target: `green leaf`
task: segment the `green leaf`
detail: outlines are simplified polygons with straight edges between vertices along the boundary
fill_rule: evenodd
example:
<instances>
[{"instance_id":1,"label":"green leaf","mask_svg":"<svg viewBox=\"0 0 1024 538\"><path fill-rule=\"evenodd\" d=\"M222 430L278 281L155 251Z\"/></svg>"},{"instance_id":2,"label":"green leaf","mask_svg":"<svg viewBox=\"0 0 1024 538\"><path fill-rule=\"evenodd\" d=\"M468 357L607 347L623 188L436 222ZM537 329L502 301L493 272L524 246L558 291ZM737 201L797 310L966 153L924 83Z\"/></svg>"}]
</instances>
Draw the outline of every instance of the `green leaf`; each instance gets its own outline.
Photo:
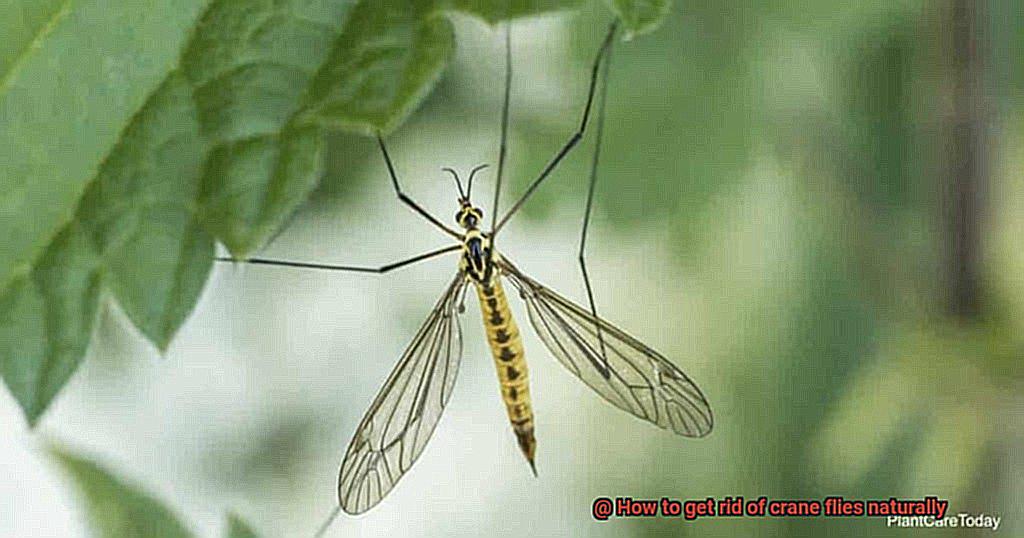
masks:
<instances>
[{"instance_id":1,"label":"green leaf","mask_svg":"<svg viewBox=\"0 0 1024 538\"><path fill-rule=\"evenodd\" d=\"M145 336L164 350L196 302L210 269L216 239L237 256L245 256L267 243L315 187L321 173L324 126L367 132L392 130L424 99L448 61L455 40L446 14L457 10L489 21L574 6L577 0L488 0L203 0L136 2L14 3L0 29L12 29L12 39L0 51L0 149L0 234L7 242L0 252L0 374L33 425L77 367L89 343L100 297L107 291Z\"/></svg>"},{"instance_id":2,"label":"green leaf","mask_svg":"<svg viewBox=\"0 0 1024 538\"><path fill-rule=\"evenodd\" d=\"M351 14L348 23L326 64L314 80L310 93L310 102L303 117L310 122L366 132L389 131L404 118L432 87L449 57L453 46L453 33L450 21L436 15L435 6L429 3L404 0L385 0L376 2L360 2Z\"/></svg>"},{"instance_id":3,"label":"green leaf","mask_svg":"<svg viewBox=\"0 0 1024 538\"><path fill-rule=\"evenodd\" d=\"M36 38L47 33L46 27L61 19L68 4L60 0L38 0L26 2L7 2L5 16L0 18L0 35L5 36L0 42L0 78L4 78L20 60L29 56L29 52Z\"/></svg>"},{"instance_id":4,"label":"green leaf","mask_svg":"<svg viewBox=\"0 0 1024 538\"><path fill-rule=\"evenodd\" d=\"M148 494L123 482L95 463L61 450L51 449L56 460L72 479L84 499L91 527L96 538L186 538L194 536L168 508Z\"/></svg>"},{"instance_id":5,"label":"green leaf","mask_svg":"<svg viewBox=\"0 0 1024 538\"><path fill-rule=\"evenodd\" d=\"M544 13L575 9L581 4L583 0L441 0L438 5L442 9L461 12L481 19L488 23L493 24L504 20L525 17Z\"/></svg>"},{"instance_id":6,"label":"green leaf","mask_svg":"<svg viewBox=\"0 0 1024 538\"><path fill-rule=\"evenodd\" d=\"M265 135L220 145L212 153L206 167L205 188L199 204L203 207L205 225L235 254L243 256L263 245L316 185L321 171L322 136L318 128L295 128L278 134Z\"/></svg>"},{"instance_id":7,"label":"green leaf","mask_svg":"<svg viewBox=\"0 0 1024 538\"><path fill-rule=\"evenodd\" d=\"M0 370L9 389L22 407L30 423L34 423L74 371L87 346L95 315L99 290L100 262L86 231L74 224L59 234L30 274L17 277L0 296Z\"/></svg>"},{"instance_id":8,"label":"green leaf","mask_svg":"<svg viewBox=\"0 0 1024 538\"><path fill-rule=\"evenodd\" d=\"M153 93L160 86L198 12L199 2L149 4L86 1L34 8L23 2L10 4L11 13L24 17L15 45L3 52L0 78L0 200L0 236L6 238L0 252L0 374L33 424L74 371L89 342L102 284L115 285L114 294L122 298L129 314L146 334L163 345L193 303L202 279L181 277L182 293L163 286L167 276L178 277L194 267L192 262L180 270L168 265L146 272L146 264L157 265L168 257L166 252L147 251L145 257L124 258L144 243L161 243L147 234L157 225L141 199L155 194L140 186L134 191L130 181L146 182L118 166L136 164L141 172L154 172L153 181L173 176L180 155L162 155L169 147L134 147L147 134L123 127L148 116L138 111L145 101L159 101ZM182 181L171 181L166 199L179 199ZM156 273L163 273L164 281L149 280ZM163 158L144 162L146 153ZM162 300L169 308L152 308ZM132 292L143 301L128 300Z\"/></svg>"},{"instance_id":9,"label":"green leaf","mask_svg":"<svg viewBox=\"0 0 1024 538\"><path fill-rule=\"evenodd\" d=\"M228 514L228 528L226 534L227 538L259 538L255 531L243 521L240 517L235 514Z\"/></svg>"},{"instance_id":10,"label":"green leaf","mask_svg":"<svg viewBox=\"0 0 1024 538\"><path fill-rule=\"evenodd\" d=\"M203 2L199 0L148 2L89 0L42 3L38 8L29 6L37 0L15 0L4 4L2 29L13 31L15 42L4 46L0 74L0 237L5 239L0 251L0 286L7 286L13 278L24 276L71 218L88 185L94 181L97 168L117 142L119 134L172 67Z\"/></svg>"},{"instance_id":11,"label":"green leaf","mask_svg":"<svg viewBox=\"0 0 1024 538\"><path fill-rule=\"evenodd\" d=\"M353 10L327 62L313 81L302 117L304 122L369 134L391 131L407 117L433 87L448 61L454 46L453 27L444 15L449 12L461 12L493 23L504 19L575 7L580 0L519 0L508 4L502 0L380 0L372 2L360 2Z\"/></svg>"},{"instance_id":12,"label":"green leaf","mask_svg":"<svg viewBox=\"0 0 1024 538\"><path fill-rule=\"evenodd\" d=\"M82 200L76 220L86 227L102 261L103 282L138 328L163 350L196 301L208 274L214 251L213 240L199 224L194 202L199 192L199 176L207 149L200 135L188 86L182 77L175 74L155 93L127 130L99 173L96 181Z\"/></svg>"},{"instance_id":13,"label":"green leaf","mask_svg":"<svg viewBox=\"0 0 1024 538\"><path fill-rule=\"evenodd\" d=\"M236 256L242 257L262 247L315 187L321 172L322 135L318 127L298 125L295 120L313 77L322 67L343 26L352 3L344 0L285 0L281 1L257 0L234 1L216 0L199 21L198 31L182 55L182 68L194 91L194 100L203 133L210 139L212 149L204 168L199 206L205 226Z\"/></svg>"},{"instance_id":14,"label":"green leaf","mask_svg":"<svg viewBox=\"0 0 1024 538\"><path fill-rule=\"evenodd\" d=\"M655 30L663 23L671 8L671 0L606 0L609 6L622 22L626 35L626 39L631 39L633 36L648 33Z\"/></svg>"},{"instance_id":15,"label":"green leaf","mask_svg":"<svg viewBox=\"0 0 1024 538\"><path fill-rule=\"evenodd\" d=\"M28 274L17 278L0 296L0 373L33 424L75 369L85 352L95 319L100 287L105 287L120 301L130 319L152 340L164 348L196 300L208 273L214 249L211 237L199 226L192 201L197 197L200 166L205 152L194 117L189 121L191 108L188 87L180 77L173 77L157 91L129 127L87 191L73 219L60 232Z\"/></svg>"}]
</instances>

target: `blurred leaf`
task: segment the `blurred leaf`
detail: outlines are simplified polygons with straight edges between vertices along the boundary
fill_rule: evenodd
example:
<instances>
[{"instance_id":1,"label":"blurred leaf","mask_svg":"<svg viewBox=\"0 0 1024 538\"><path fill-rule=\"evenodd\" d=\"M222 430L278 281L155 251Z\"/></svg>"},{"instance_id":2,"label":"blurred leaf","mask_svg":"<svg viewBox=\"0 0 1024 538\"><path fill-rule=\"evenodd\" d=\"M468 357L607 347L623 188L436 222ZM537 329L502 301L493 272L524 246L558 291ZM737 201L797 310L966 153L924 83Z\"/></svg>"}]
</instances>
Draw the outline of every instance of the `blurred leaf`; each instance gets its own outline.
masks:
<instances>
[{"instance_id":1,"label":"blurred leaf","mask_svg":"<svg viewBox=\"0 0 1024 538\"><path fill-rule=\"evenodd\" d=\"M636 35L650 32L660 27L671 8L671 0L606 0L615 14L622 20L626 33L626 39L630 39Z\"/></svg>"},{"instance_id":2,"label":"blurred leaf","mask_svg":"<svg viewBox=\"0 0 1024 538\"><path fill-rule=\"evenodd\" d=\"M893 482L885 488L872 490L872 494L939 495L956 498L966 492L985 452L994 427L991 401L994 390L984 370L987 340L973 329L936 325L927 329L902 328L889 335L870 368L865 369L847 388L847 394L837 402L824 428L817 432L811 457L813 467L821 470L820 481L831 490L863 489L869 485L877 487L883 477ZM909 429L914 429L913 443L905 444ZM901 476L895 478L895 459L899 459ZM897 485L908 489L894 492Z\"/></svg>"},{"instance_id":3,"label":"blurred leaf","mask_svg":"<svg viewBox=\"0 0 1024 538\"><path fill-rule=\"evenodd\" d=\"M26 33L1 57L10 67L0 80L0 115L8 126L0 135L11 138L0 158L6 173L0 174L0 234L14 239L0 254L0 371L31 423L35 423L76 368L88 345L101 289L110 290L139 330L164 350L197 299L210 268L214 238L242 257L265 244L315 187L321 173L322 123L364 131L394 128L427 94L448 58L453 39L444 11L457 8L493 21L507 13L505 1L448 3L443 1L390 0L383 2L316 1L214 0L200 17L175 3L161 2L140 12L88 3L67 5L45 17L30 8L17 8L36 32L30 41ZM511 13L522 15L575 3L546 1L519 3ZM80 113L61 124L40 123L36 113L68 110ZM108 66L101 80L91 72L72 79L82 64ZM48 151L55 141L71 138L73 151ZM187 27L193 31L176 64L173 59ZM124 51L116 70L109 72L115 51ZM149 78L126 79L127 74L142 70ZM98 46L109 56L89 59ZM122 41L105 42L109 34L122 36ZM104 101L82 96L121 96Z\"/></svg>"},{"instance_id":4,"label":"blurred leaf","mask_svg":"<svg viewBox=\"0 0 1024 538\"><path fill-rule=\"evenodd\" d=\"M707 218L718 210L712 206L736 189L750 165L761 110L751 105L754 77L750 55L762 50L764 38L743 30L735 21L737 7L710 0L687 1L685 14L679 8L668 13L663 31L616 46L610 72L607 115L600 169L594 204L594 219L608 221L616 230L637 230L658 221L669 233L666 245L678 254L677 260L698 262L704 257ZM576 57L574 85L560 117L548 111L537 112L514 107L512 129L519 136L510 154L512 166L508 179L511 191L525 189L574 127L586 90L586 74L607 19L606 14L588 12L575 40ZM569 211L583 211L581 193L586 193L591 133L579 148L559 165L552 177L520 211L523 218L543 220L567 209L561 201L572 200ZM483 113L493 123L493 107Z\"/></svg>"},{"instance_id":5,"label":"blurred leaf","mask_svg":"<svg viewBox=\"0 0 1024 538\"><path fill-rule=\"evenodd\" d=\"M958 404L941 405L930 424L931 430L923 440L922 446L909 458L913 463L913 472L909 487L910 493L923 494L930 492L940 492L946 497L960 498L966 493L987 454L984 449L989 444L994 427L990 412L972 400Z\"/></svg>"},{"instance_id":6,"label":"blurred leaf","mask_svg":"<svg viewBox=\"0 0 1024 538\"><path fill-rule=\"evenodd\" d=\"M211 439L211 450L204 465L213 470L210 475L224 487L240 493L257 489L275 489L286 488L283 484L290 483L301 474L301 467L310 458L315 457L312 445L317 442L318 434L321 430L322 414L316 421L311 414L289 412L259 421L255 421L252 428L241 431L221 430ZM244 437L245 443L239 444L233 440Z\"/></svg>"},{"instance_id":7,"label":"blurred leaf","mask_svg":"<svg viewBox=\"0 0 1024 538\"><path fill-rule=\"evenodd\" d=\"M821 471L815 480L827 487L837 491L847 490L860 481L877 463L887 449L893 446L907 425L921 421L927 408L926 394L918 384L909 382L913 374L905 360L891 364L886 361L876 361L846 386L844 395L834 406L823 426L814 433L811 454L813 468ZM873 417L870 421L864 421L865 416Z\"/></svg>"},{"instance_id":8,"label":"blurred leaf","mask_svg":"<svg viewBox=\"0 0 1024 538\"><path fill-rule=\"evenodd\" d=\"M915 148L919 137L919 127L908 104L914 101L914 74L933 71L936 66L924 65L915 48L922 45L911 37L922 32L902 17L893 16L881 27L875 28L860 38L863 42L854 44L856 52L850 59L849 73L844 77L859 83L842 88L845 107L842 115L844 132L843 153L829 147L818 150L834 156L840 169L849 171L845 176L851 190L861 196L870 209L883 213L914 208L921 200L918 192L928 192L933 188L932 181L925 185L915 185L927 176L916 172Z\"/></svg>"},{"instance_id":9,"label":"blurred leaf","mask_svg":"<svg viewBox=\"0 0 1024 538\"><path fill-rule=\"evenodd\" d=\"M228 514L228 527L226 535L227 538L258 538L258 536L247 523L244 522L240 517L235 514Z\"/></svg>"},{"instance_id":10,"label":"blurred leaf","mask_svg":"<svg viewBox=\"0 0 1024 538\"><path fill-rule=\"evenodd\" d=\"M985 31L990 32L989 53L991 61L986 71L989 80L986 81L1000 98L1003 109L1009 114L1019 115L1024 104L1024 30L1024 10L1020 9L1019 3L1012 0L990 0L986 5L987 18ZM1006 122L1013 123L1013 119Z\"/></svg>"},{"instance_id":11,"label":"blurred leaf","mask_svg":"<svg viewBox=\"0 0 1024 538\"><path fill-rule=\"evenodd\" d=\"M58 449L51 449L52 454L71 477L84 499L93 534L97 538L185 538L194 536L168 508L145 492L123 482L92 462Z\"/></svg>"}]
</instances>

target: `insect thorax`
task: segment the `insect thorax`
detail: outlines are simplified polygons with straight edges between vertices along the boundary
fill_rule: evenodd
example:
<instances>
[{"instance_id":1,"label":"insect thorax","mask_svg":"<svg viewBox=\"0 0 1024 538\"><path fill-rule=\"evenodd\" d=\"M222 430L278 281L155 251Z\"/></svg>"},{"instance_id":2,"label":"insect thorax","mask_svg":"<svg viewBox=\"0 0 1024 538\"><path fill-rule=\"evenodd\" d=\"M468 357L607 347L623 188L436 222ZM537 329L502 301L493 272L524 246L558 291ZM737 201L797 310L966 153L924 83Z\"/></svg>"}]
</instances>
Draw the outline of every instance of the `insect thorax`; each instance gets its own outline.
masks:
<instances>
[{"instance_id":1,"label":"insect thorax","mask_svg":"<svg viewBox=\"0 0 1024 538\"><path fill-rule=\"evenodd\" d=\"M460 262L460 269L478 284L488 285L495 275L495 267L494 263L497 255L493 253L490 238L480 230L475 228L466 231L463 242L462 256Z\"/></svg>"}]
</instances>

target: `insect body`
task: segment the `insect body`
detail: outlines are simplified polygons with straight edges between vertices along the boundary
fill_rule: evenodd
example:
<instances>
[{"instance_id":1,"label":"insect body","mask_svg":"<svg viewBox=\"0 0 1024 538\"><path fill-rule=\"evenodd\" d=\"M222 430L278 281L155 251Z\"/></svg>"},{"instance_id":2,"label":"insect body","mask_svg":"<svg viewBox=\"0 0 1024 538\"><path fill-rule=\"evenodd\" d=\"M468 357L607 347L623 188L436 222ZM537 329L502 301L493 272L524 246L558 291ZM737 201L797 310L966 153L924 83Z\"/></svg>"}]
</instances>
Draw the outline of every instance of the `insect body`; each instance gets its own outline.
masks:
<instances>
[{"instance_id":1,"label":"insect body","mask_svg":"<svg viewBox=\"0 0 1024 538\"><path fill-rule=\"evenodd\" d=\"M461 269L475 284L488 343L491 349L507 413L520 448L536 475L536 470L534 461L536 445L534 433L534 420L530 396L528 368L524 353L520 332L510 309L500 278L500 271L493 261L499 256L491 250L489 242L483 233L472 227L467 231L463 257L460 265Z\"/></svg>"}]
</instances>

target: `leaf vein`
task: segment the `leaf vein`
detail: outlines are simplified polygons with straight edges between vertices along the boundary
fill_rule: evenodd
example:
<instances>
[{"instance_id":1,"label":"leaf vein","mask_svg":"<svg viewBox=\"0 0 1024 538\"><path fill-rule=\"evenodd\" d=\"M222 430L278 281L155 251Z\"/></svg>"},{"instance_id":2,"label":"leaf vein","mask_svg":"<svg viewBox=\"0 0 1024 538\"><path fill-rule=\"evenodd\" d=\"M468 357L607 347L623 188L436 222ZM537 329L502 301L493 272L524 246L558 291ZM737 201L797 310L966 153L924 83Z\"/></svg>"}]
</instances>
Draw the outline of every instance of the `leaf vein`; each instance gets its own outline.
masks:
<instances>
[{"instance_id":1,"label":"leaf vein","mask_svg":"<svg viewBox=\"0 0 1024 538\"><path fill-rule=\"evenodd\" d=\"M20 69L29 56L31 51L38 48L40 43L55 29L57 25L71 10L71 6L72 0L64 0L62 4L58 7L36 34L23 49L19 51L7 72L0 76L0 95L4 92L14 76Z\"/></svg>"}]
</instances>

